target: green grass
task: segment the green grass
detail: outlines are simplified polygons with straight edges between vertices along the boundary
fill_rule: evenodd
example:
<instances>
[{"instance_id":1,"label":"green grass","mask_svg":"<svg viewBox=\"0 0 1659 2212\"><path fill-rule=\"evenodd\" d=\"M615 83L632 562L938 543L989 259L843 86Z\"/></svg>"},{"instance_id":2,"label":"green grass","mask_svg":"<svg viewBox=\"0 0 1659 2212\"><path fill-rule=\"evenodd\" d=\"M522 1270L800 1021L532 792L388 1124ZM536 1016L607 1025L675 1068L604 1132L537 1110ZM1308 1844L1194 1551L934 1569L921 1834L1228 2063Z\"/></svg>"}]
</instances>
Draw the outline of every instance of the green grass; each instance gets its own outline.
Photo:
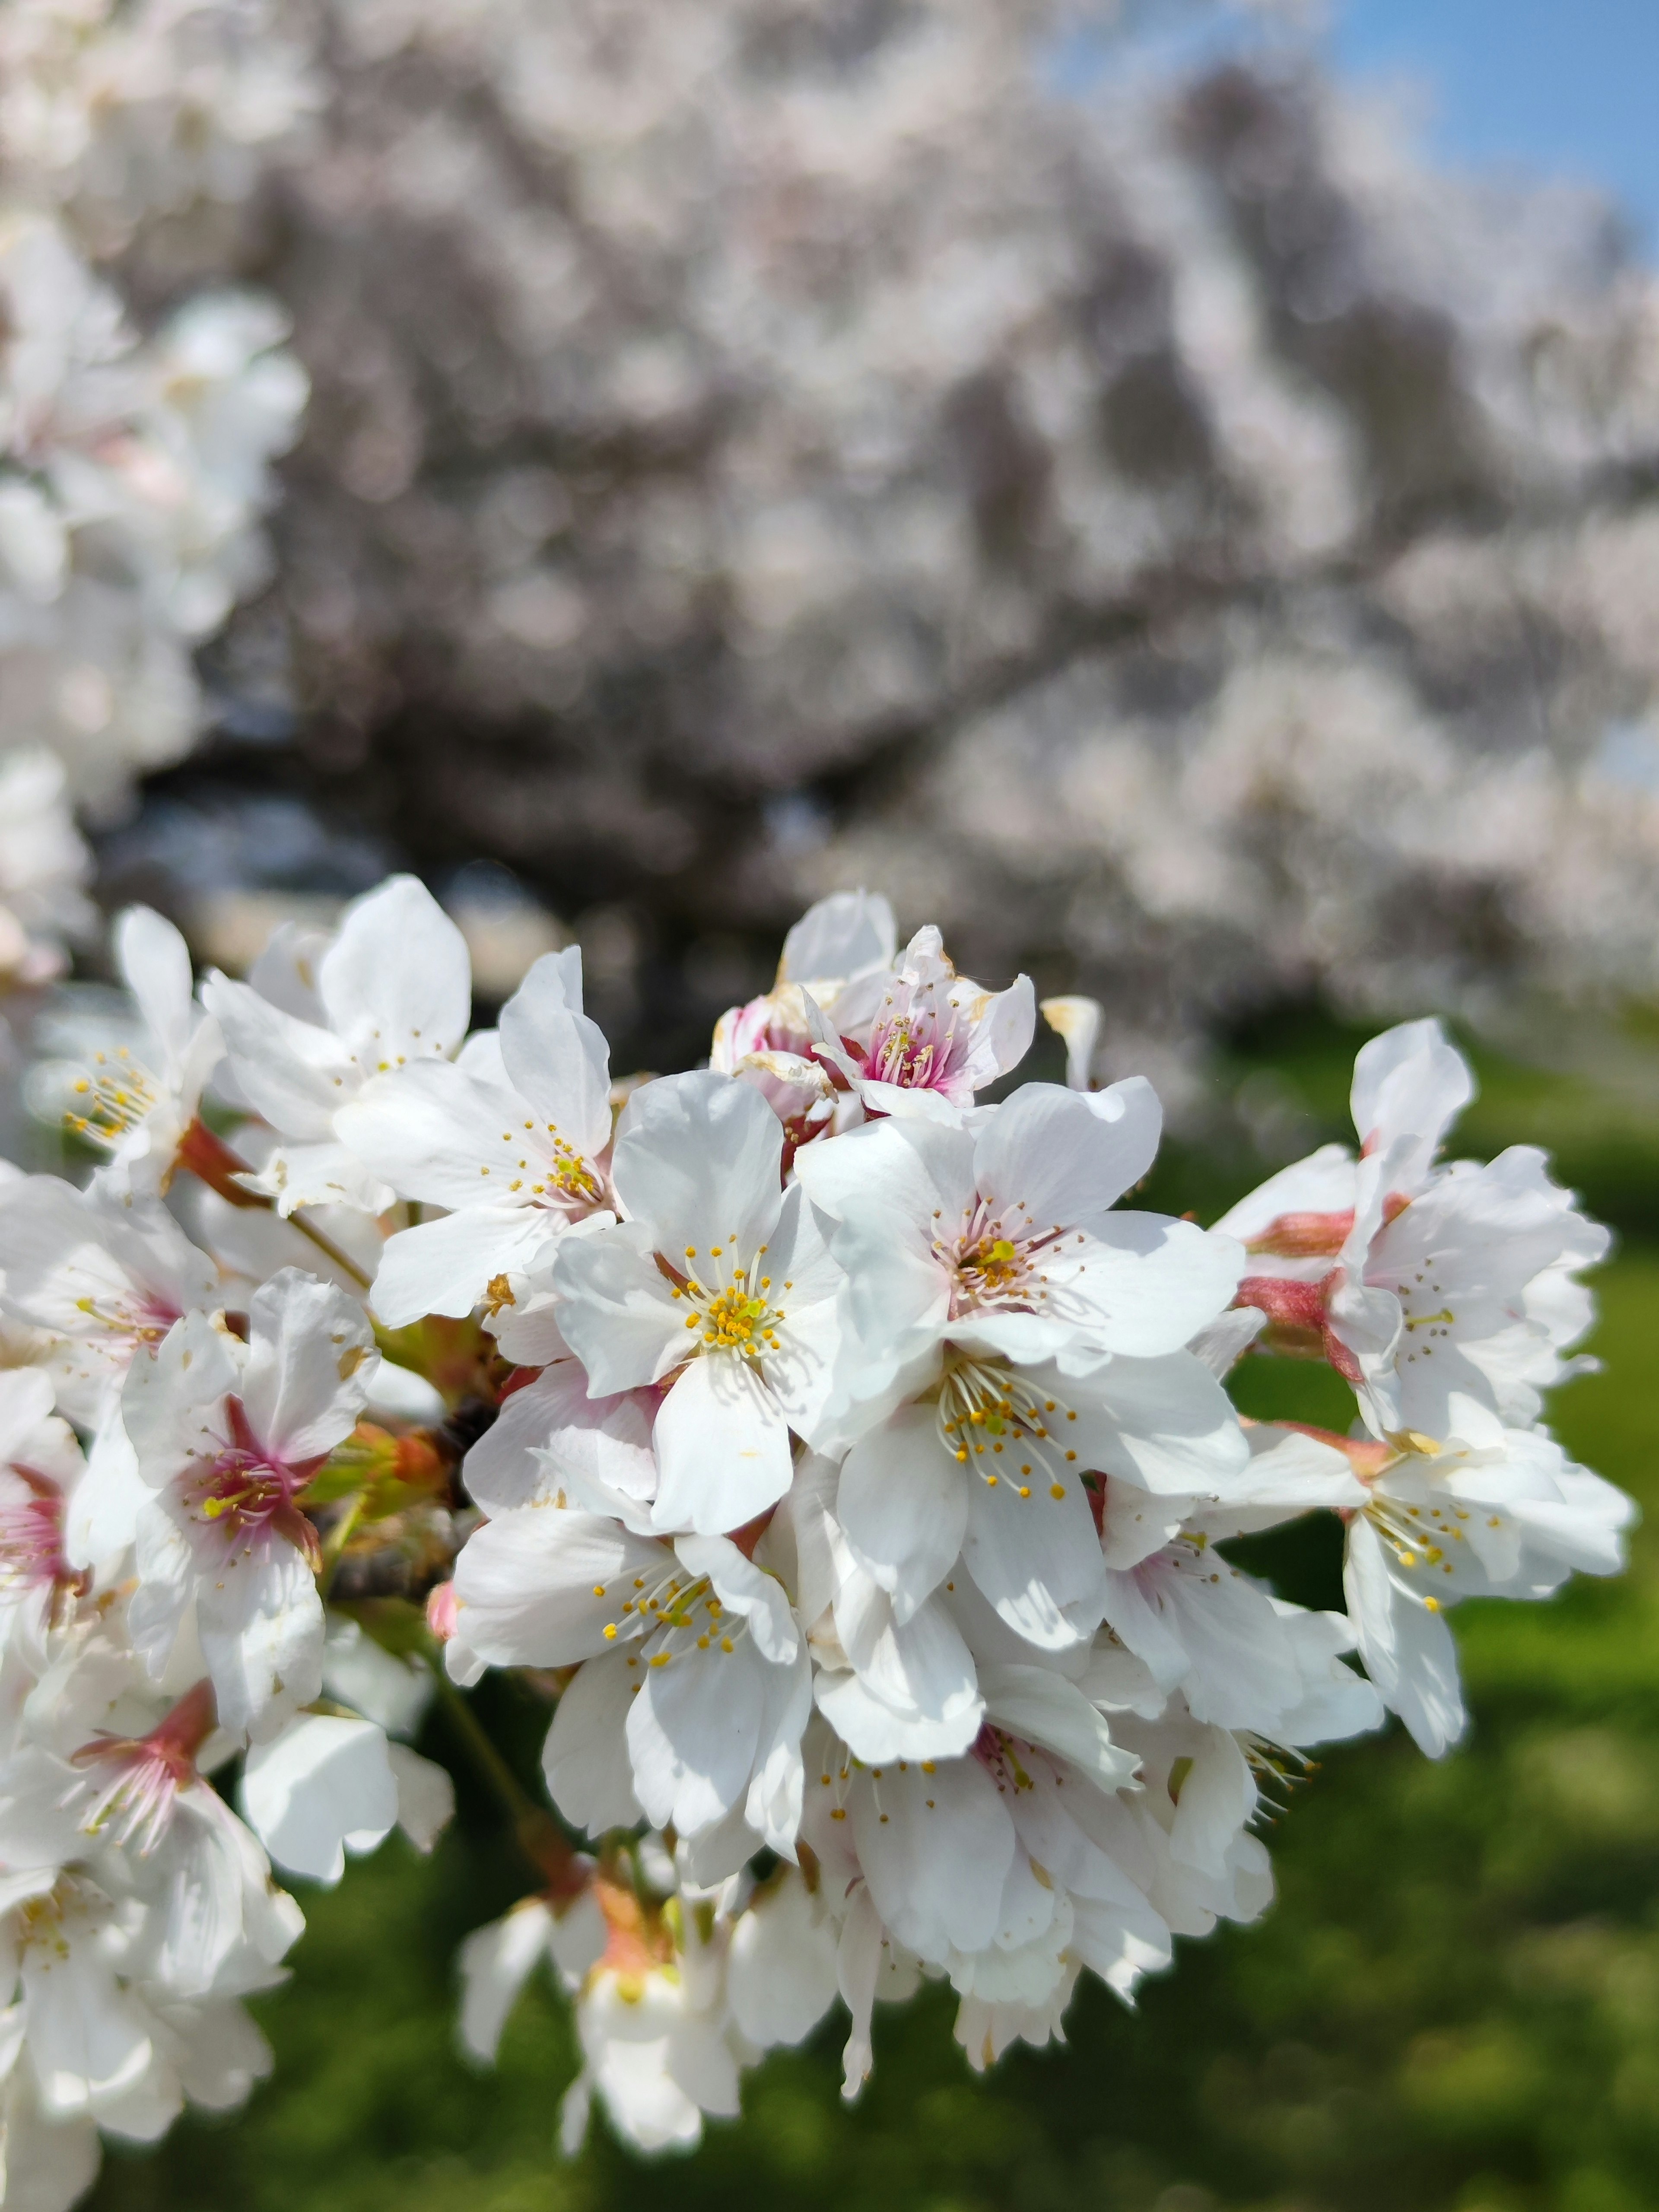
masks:
<instances>
[{"instance_id":1,"label":"green grass","mask_svg":"<svg viewBox=\"0 0 1659 2212\"><path fill-rule=\"evenodd\" d=\"M750 2076L741 2124L714 2126L695 2157L643 2165L600 2135L568 2166L553 2152L557 2101L575 2063L568 2026L551 1996L535 1990L511 2022L496 2073L477 2074L453 2053L452 1958L459 1936L509 1901L516 1875L486 1829L460 1828L428 1863L393 1844L329 1893L310 1893L294 1982L257 2007L278 2057L276 2078L230 2124L184 2123L155 2156L112 2155L93 2203L114 2212L590 2212L668 2204L684 2212L786 2201L794 2212L848 2206L981 2212L1615 2212L1659 2205L1659 1397L1652 1389L1659 1325L1659 1142L1634 1108L1553 1076L1487 1061L1466 1149L1543 1140L1628 1238L1601 1279L1603 1371L1563 1391L1554 1417L1569 1448L1640 1498L1649 1515L1622 1582L1578 1585L1549 1606L1469 1605L1456 1614L1475 1722L1466 1748L1439 1765L1423 1760L1399 1732L1334 1752L1274 1832L1281 1900L1261 1924L1182 1947L1174 1975L1147 1988L1133 2015L1091 1984L1073 2004L1065 2051L1015 2055L987 2080L971 2076L950 2037L951 2001L941 1990L878 2021L877 2076L851 2112L837 2097L839 2023ZM1257 1042L1231 1073L1271 1063L1313 1133L1340 1133L1351 1038L1312 1023ZM1336 1563L1328 1529L1279 1536L1273 1560L1289 1594L1330 1601ZM1313 1419L1340 1413L1317 1370L1259 1366L1246 1380L1253 1409L1287 1389Z\"/></svg>"}]
</instances>

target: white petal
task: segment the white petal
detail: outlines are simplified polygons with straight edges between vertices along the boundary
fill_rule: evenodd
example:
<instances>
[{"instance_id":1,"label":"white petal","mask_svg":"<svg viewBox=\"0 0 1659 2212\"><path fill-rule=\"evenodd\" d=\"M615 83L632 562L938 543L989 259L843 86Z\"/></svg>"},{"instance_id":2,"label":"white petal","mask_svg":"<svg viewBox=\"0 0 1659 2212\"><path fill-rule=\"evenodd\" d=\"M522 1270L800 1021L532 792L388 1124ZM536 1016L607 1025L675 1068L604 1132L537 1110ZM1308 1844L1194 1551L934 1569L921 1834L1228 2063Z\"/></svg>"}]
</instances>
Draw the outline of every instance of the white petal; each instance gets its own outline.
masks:
<instances>
[{"instance_id":1,"label":"white petal","mask_svg":"<svg viewBox=\"0 0 1659 2212\"><path fill-rule=\"evenodd\" d=\"M943 1579L961 1551L969 1511L968 1486L962 1470L939 1438L934 1407L906 1407L851 1450L842 1464L836 1512L854 1555L893 1601L896 1621L907 1621Z\"/></svg>"},{"instance_id":2,"label":"white petal","mask_svg":"<svg viewBox=\"0 0 1659 2212\"><path fill-rule=\"evenodd\" d=\"M478 1206L395 1233L386 1243L371 1295L375 1312L388 1328L400 1328L434 1313L459 1318L471 1312L484 1297L493 1278L525 1268L556 1231L553 1218L534 1207Z\"/></svg>"},{"instance_id":3,"label":"white petal","mask_svg":"<svg viewBox=\"0 0 1659 2212\"><path fill-rule=\"evenodd\" d=\"M636 1574L659 1580L669 1556L659 1542L634 1536L609 1518L543 1505L504 1514L474 1531L457 1559L454 1579L463 1636L471 1650L491 1664L560 1667L606 1650L605 1628L615 1625L623 1642L640 1633L639 1617L623 1614Z\"/></svg>"},{"instance_id":4,"label":"white petal","mask_svg":"<svg viewBox=\"0 0 1659 2212\"><path fill-rule=\"evenodd\" d=\"M385 1734L371 1722L307 1713L299 1717L274 1741L256 1747L248 1753L240 1791L242 1811L276 1864L292 1873L330 1885L340 1880L348 1838L355 1849L372 1848L393 1826L398 1816L398 1789L389 1761Z\"/></svg>"},{"instance_id":5,"label":"white petal","mask_svg":"<svg viewBox=\"0 0 1659 2212\"><path fill-rule=\"evenodd\" d=\"M250 1309L250 1349L240 1393L255 1437L291 1462L325 1454L349 1432L362 1410L368 1381L378 1361L372 1329L362 1305L345 1291L293 1268L284 1269L256 1292Z\"/></svg>"},{"instance_id":6,"label":"white petal","mask_svg":"<svg viewBox=\"0 0 1659 2212\"><path fill-rule=\"evenodd\" d=\"M1139 1762L1136 1754L1113 1741L1108 1724L1078 1686L1045 1668L1000 1665L981 1669L981 1685L988 1718L1023 1741L1042 1744L1074 1763L1105 1789L1114 1790L1132 1779Z\"/></svg>"},{"instance_id":7,"label":"white petal","mask_svg":"<svg viewBox=\"0 0 1659 2212\"><path fill-rule=\"evenodd\" d=\"M550 955L537 962L502 1011L500 1025L503 1064L512 1085L535 1110L547 1134L559 1138L585 1157L601 1152L611 1136L609 1047L597 1025L568 1005L560 955Z\"/></svg>"},{"instance_id":8,"label":"white petal","mask_svg":"<svg viewBox=\"0 0 1659 2212\"><path fill-rule=\"evenodd\" d=\"M641 1224L623 1221L594 1234L567 1237L559 1249L553 1271L555 1285L561 1296L560 1324L567 1340L587 1370L592 1389L611 1395L658 1381L685 1356L690 1315L656 1264L651 1231Z\"/></svg>"},{"instance_id":9,"label":"white petal","mask_svg":"<svg viewBox=\"0 0 1659 2212\"><path fill-rule=\"evenodd\" d=\"M471 966L463 935L417 878L394 875L347 908L337 935L320 963L318 988L333 1027L363 1054L394 1066L401 1058L453 1054L464 1040L471 1009Z\"/></svg>"},{"instance_id":10,"label":"white petal","mask_svg":"<svg viewBox=\"0 0 1659 2212\"><path fill-rule=\"evenodd\" d=\"M473 1931L463 1943L458 1958L463 1988L459 2031L463 2047L482 2063L493 2063L506 2021L531 1972L548 1955L551 1913L540 1899L527 1899L498 1921Z\"/></svg>"},{"instance_id":11,"label":"white petal","mask_svg":"<svg viewBox=\"0 0 1659 2212\"><path fill-rule=\"evenodd\" d=\"M198 1582L197 1614L203 1655L213 1680L221 1726L260 1741L270 1735L297 1709L320 1693L324 1632L323 1608L311 1570L299 1553L283 1539L272 1538L258 1547L233 1553Z\"/></svg>"},{"instance_id":12,"label":"white petal","mask_svg":"<svg viewBox=\"0 0 1659 2212\"><path fill-rule=\"evenodd\" d=\"M641 1678L638 1662L629 1666L629 1655L616 1653L586 1662L577 1672L562 1694L543 1752L543 1769L550 1796L565 1818L596 1838L611 1828L633 1826L642 1816L634 1788L624 1732L634 1688Z\"/></svg>"},{"instance_id":13,"label":"white petal","mask_svg":"<svg viewBox=\"0 0 1659 2212\"><path fill-rule=\"evenodd\" d=\"M727 1992L734 2016L744 2037L762 2049L800 2044L817 2025L838 1993L836 1933L827 1917L817 1911L803 1881L789 1875L777 1887L761 1892L735 1923L727 1966Z\"/></svg>"},{"instance_id":14,"label":"white petal","mask_svg":"<svg viewBox=\"0 0 1659 2212\"><path fill-rule=\"evenodd\" d=\"M388 1741L386 1752L397 1788L398 1824L417 1850L428 1855L453 1816L455 1800L453 1781L446 1768L415 1753L405 1744Z\"/></svg>"},{"instance_id":15,"label":"white petal","mask_svg":"<svg viewBox=\"0 0 1659 2212\"><path fill-rule=\"evenodd\" d=\"M767 1243L781 1204L782 1130L763 1098L752 1087L706 1071L658 1079L634 1091L622 1116L613 1155L613 1180L629 1215L649 1227L656 1248L675 1260L689 1248L701 1259L717 1245L749 1256Z\"/></svg>"},{"instance_id":16,"label":"white petal","mask_svg":"<svg viewBox=\"0 0 1659 2212\"><path fill-rule=\"evenodd\" d=\"M739 1352L714 1351L695 1358L667 1393L658 1415L654 1436L660 1479L652 1518L664 1530L687 1529L711 1534L738 1529L781 1498L789 1487L793 1468L787 1422L751 1364Z\"/></svg>"},{"instance_id":17,"label":"white petal","mask_svg":"<svg viewBox=\"0 0 1659 2212\"><path fill-rule=\"evenodd\" d=\"M1044 1457L1024 1486L1013 1468L993 1484L975 1476L965 1485L969 1510L962 1556L975 1583L1008 1626L1042 1650L1062 1650L1090 1635L1099 1624L1104 1604L1104 1563L1084 1487L1074 1473Z\"/></svg>"},{"instance_id":18,"label":"white petal","mask_svg":"<svg viewBox=\"0 0 1659 2212\"><path fill-rule=\"evenodd\" d=\"M970 1952L982 1948L994 1938L1006 1876L1015 1850L1015 1832L990 1778L975 1759L965 1759L939 1763L932 1774L914 1765L866 1771L853 1790L850 1808L857 1844L872 1897L883 1921L901 1942L925 1960L941 1964L951 1950Z\"/></svg>"}]
</instances>

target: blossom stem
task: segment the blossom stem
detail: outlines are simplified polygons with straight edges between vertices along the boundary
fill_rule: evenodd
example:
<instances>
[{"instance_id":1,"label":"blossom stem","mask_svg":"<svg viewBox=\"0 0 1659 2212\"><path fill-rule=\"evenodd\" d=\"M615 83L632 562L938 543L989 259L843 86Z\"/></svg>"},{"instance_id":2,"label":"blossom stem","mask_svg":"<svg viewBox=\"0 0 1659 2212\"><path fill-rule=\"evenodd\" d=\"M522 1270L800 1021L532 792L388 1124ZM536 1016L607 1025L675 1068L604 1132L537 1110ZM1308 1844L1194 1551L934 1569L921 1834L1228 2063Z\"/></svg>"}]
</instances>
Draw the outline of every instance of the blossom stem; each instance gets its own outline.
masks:
<instances>
[{"instance_id":1,"label":"blossom stem","mask_svg":"<svg viewBox=\"0 0 1659 2212\"><path fill-rule=\"evenodd\" d=\"M551 1815L531 1800L504 1758L479 1723L468 1698L449 1678L441 1657L428 1660L441 1702L479 1770L488 1781L511 1819L515 1838L555 1899L572 1899L587 1885L591 1866L571 1845Z\"/></svg>"},{"instance_id":2,"label":"blossom stem","mask_svg":"<svg viewBox=\"0 0 1659 2212\"><path fill-rule=\"evenodd\" d=\"M364 1290L371 1288L372 1278L337 1245L306 1218L304 1211L297 1211L289 1217L292 1224L334 1264Z\"/></svg>"},{"instance_id":3,"label":"blossom stem","mask_svg":"<svg viewBox=\"0 0 1659 2212\"><path fill-rule=\"evenodd\" d=\"M247 1164L198 1116L194 1117L179 1143L175 1164L186 1169L229 1203L240 1207L273 1209L273 1201L266 1195L246 1189L237 1178L251 1171ZM371 1277L300 1210L289 1217L293 1226L362 1289L371 1288Z\"/></svg>"}]
</instances>

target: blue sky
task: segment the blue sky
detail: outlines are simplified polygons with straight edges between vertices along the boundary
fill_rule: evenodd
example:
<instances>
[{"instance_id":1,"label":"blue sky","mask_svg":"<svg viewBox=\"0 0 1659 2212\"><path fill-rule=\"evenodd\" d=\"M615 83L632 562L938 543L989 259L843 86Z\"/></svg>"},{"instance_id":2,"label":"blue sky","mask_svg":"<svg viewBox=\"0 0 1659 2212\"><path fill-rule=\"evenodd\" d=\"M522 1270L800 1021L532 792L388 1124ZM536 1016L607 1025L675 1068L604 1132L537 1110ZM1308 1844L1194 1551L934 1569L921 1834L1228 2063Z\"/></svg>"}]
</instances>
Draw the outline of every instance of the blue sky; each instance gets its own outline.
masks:
<instances>
[{"instance_id":1,"label":"blue sky","mask_svg":"<svg viewBox=\"0 0 1659 2212\"><path fill-rule=\"evenodd\" d=\"M1565 175L1607 186L1624 202L1650 252L1659 248L1659 0L1331 0L1330 48L1340 70L1360 78L1411 81L1425 90L1426 139L1437 155L1449 163Z\"/></svg>"}]
</instances>

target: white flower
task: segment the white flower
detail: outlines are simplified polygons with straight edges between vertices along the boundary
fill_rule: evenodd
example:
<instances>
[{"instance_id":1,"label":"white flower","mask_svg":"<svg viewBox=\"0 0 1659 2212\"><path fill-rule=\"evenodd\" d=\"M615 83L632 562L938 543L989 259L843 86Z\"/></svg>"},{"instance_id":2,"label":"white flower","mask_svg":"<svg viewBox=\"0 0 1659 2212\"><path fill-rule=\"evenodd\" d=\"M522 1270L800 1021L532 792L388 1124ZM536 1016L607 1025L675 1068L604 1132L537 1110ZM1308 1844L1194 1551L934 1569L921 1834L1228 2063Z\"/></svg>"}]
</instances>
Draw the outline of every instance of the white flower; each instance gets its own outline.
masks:
<instances>
[{"instance_id":1,"label":"white flower","mask_svg":"<svg viewBox=\"0 0 1659 2212\"><path fill-rule=\"evenodd\" d=\"M63 1409L87 1427L97 1427L120 1389L135 1355L158 1344L187 1310L216 1304L218 1278L213 1261L186 1237L160 1199L121 1190L97 1179L83 1192L54 1176L30 1177L1 1194L3 1275L0 1279L0 1308L57 1340L44 1362Z\"/></svg>"},{"instance_id":2,"label":"white flower","mask_svg":"<svg viewBox=\"0 0 1659 2212\"><path fill-rule=\"evenodd\" d=\"M217 1024L195 1004L192 968L186 943L173 925L147 908L125 909L115 925L114 940L118 967L143 1018L150 1042L142 1060L124 1046L109 1054L99 1051L72 1080L70 1123L79 1134L110 1154L103 1174L111 1190L153 1196L165 1190L197 1112L203 1088L223 1053Z\"/></svg>"},{"instance_id":3,"label":"white flower","mask_svg":"<svg viewBox=\"0 0 1659 2212\"><path fill-rule=\"evenodd\" d=\"M1356 1062L1352 1105L1364 1146L1358 1163L1334 1145L1276 1176L1225 1215L1217 1228L1246 1243L1253 1262L1238 1296L1267 1313L1275 1329L1323 1352L1355 1387L1372 1434L1445 1433L1452 1395L1474 1398L1512 1425L1537 1419L1541 1391L1574 1370L1561 1357L1589 1326L1590 1307L1571 1275L1606 1254L1607 1233L1575 1212L1570 1194L1548 1181L1542 1156L1534 1147L1513 1146L1487 1165L1434 1163L1446 1130L1474 1088L1466 1065L1432 1020L1405 1024L1366 1044Z\"/></svg>"},{"instance_id":4,"label":"white flower","mask_svg":"<svg viewBox=\"0 0 1659 2212\"><path fill-rule=\"evenodd\" d=\"M335 1115L374 1075L418 1062L453 1059L465 1041L471 1006L471 968L463 935L416 878L398 875L352 904L316 968L317 1019L304 1019L262 995L255 982L237 983L216 972L204 988L203 1001L222 1026L229 1069L240 1094L283 1139L248 1185L273 1197L285 1215L297 1206L343 1202L380 1213L396 1197L335 1135Z\"/></svg>"},{"instance_id":5,"label":"white flower","mask_svg":"<svg viewBox=\"0 0 1659 2212\"><path fill-rule=\"evenodd\" d=\"M943 1344L1017 1360L1056 1359L1066 1370L1085 1371L1109 1352L1150 1358L1177 1351L1227 1306L1242 1271L1243 1254L1231 1240L1161 1216L1109 1210L1152 1166L1162 1115L1152 1088L1138 1079L1086 1097L1048 1085L1028 1085L964 1129L912 1119L878 1121L803 1154L797 1170L815 1205L836 1221L830 1248L848 1274L846 1301L859 1348L858 1396L874 1400L896 1385L906 1395L938 1369Z\"/></svg>"},{"instance_id":6,"label":"white flower","mask_svg":"<svg viewBox=\"0 0 1659 2212\"><path fill-rule=\"evenodd\" d=\"M800 1737L810 1708L810 1671L804 1642L781 1583L721 1537L681 1536L672 1547L598 1515L538 1504L504 1513L474 1533L456 1565L457 1633L489 1663L553 1666L590 1662L562 1698L547 1741L546 1763L556 1796L570 1816L599 1830L632 1820L634 1796L653 1822L693 1838L738 1814L774 1849L792 1856L801 1796Z\"/></svg>"},{"instance_id":7,"label":"white flower","mask_svg":"<svg viewBox=\"0 0 1659 2212\"><path fill-rule=\"evenodd\" d=\"M1475 1594L1537 1600L1552 1595L1571 1571L1610 1576L1625 1565L1621 1534L1635 1518L1635 1504L1620 1490L1573 1463L1545 1433L1507 1429L1478 1402L1453 1398L1450 1436L1443 1441L1408 1434L1394 1444L1351 1448L1368 1495L1348 1528L1344 1587L1358 1650L1382 1697L1430 1756L1440 1756L1462 1735L1466 1723L1455 1650L1444 1613L1458 1599Z\"/></svg>"},{"instance_id":8,"label":"white flower","mask_svg":"<svg viewBox=\"0 0 1659 2212\"><path fill-rule=\"evenodd\" d=\"M201 1996L276 1964L304 1928L293 1899L272 1885L269 1863L257 1841L198 1770L216 1727L210 1688L203 1681L157 1719L155 1701L132 1683L118 1655L94 1639L76 1666L48 1682L47 1712L35 1721L52 1739L21 1747L0 1768L0 1843L9 1864L79 1868L115 1895L139 1898L147 1910L132 1946L131 1972L184 1996Z\"/></svg>"},{"instance_id":9,"label":"white flower","mask_svg":"<svg viewBox=\"0 0 1659 2212\"><path fill-rule=\"evenodd\" d=\"M58 1612L82 1593L89 1579L70 1563L68 1523L71 1501L86 1475L81 1448L68 1424L52 1413L52 1384L47 1374L35 1368L0 1371L0 1642L12 1640L21 1625L36 1642Z\"/></svg>"},{"instance_id":10,"label":"white flower","mask_svg":"<svg viewBox=\"0 0 1659 2212\"><path fill-rule=\"evenodd\" d=\"M680 1941L666 1957L653 1953L626 1910L632 1899L611 1892L606 1955L586 1974L575 2002L576 2025L585 2063L565 2098L561 2118L561 2139L568 2154L580 2148L593 2094L598 2094L612 2124L635 2148L646 2152L693 2146L701 2139L703 2114L734 2118L739 2111L738 2076L746 2051L726 2003L724 1957L729 1929L718 1919L706 1938L694 1911L680 1917Z\"/></svg>"},{"instance_id":11,"label":"white flower","mask_svg":"<svg viewBox=\"0 0 1659 2212\"><path fill-rule=\"evenodd\" d=\"M555 1270L562 1328L599 1392L609 1394L649 1383L670 1383L656 1420L655 1445L660 1474L653 1516L658 1528L713 1534L735 1530L777 1502L791 1481L791 1428L811 1442L830 1399L840 1339L837 1298L842 1275L826 1249L806 1194L797 1185L781 1190L781 1127L755 1090L706 1072L653 1081L633 1095L620 1123L611 1173L626 1220L592 1236L566 1240Z\"/></svg>"},{"instance_id":12,"label":"white flower","mask_svg":"<svg viewBox=\"0 0 1659 2212\"><path fill-rule=\"evenodd\" d=\"M159 1676L182 1629L193 1618L224 1726L264 1741L319 1691L325 1624L314 1579L318 1539L297 1500L323 1457L350 1431L361 1412L376 1354L362 1310L342 1291L286 1269L254 1296L246 1344L199 1312L185 1316L155 1352L134 1363L123 1395L123 1418L142 1479L155 1495L138 1518L137 1545L140 1583L131 1613L135 1637Z\"/></svg>"},{"instance_id":13,"label":"white flower","mask_svg":"<svg viewBox=\"0 0 1659 2212\"><path fill-rule=\"evenodd\" d=\"M1147 1493L1154 1499L1226 1495L1249 1454L1230 1405L1213 1376L1182 1351L1156 1359L1109 1358L1087 1377L1066 1376L1054 1364L1021 1367L978 1353L951 1352L942 1375L921 1398L904 1404L851 1447L842 1462L835 1512L854 1556L892 1599L895 1620L902 1623L943 1581L957 1559L1007 1627L1038 1648L1058 1652L1091 1636L1105 1607L1105 1566L1095 1518L1101 1495L1084 1478L1104 1475L1106 1492Z\"/></svg>"},{"instance_id":14,"label":"white flower","mask_svg":"<svg viewBox=\"0 0 1659 2212\"><path fill-rule=\"evenodd\" d=\"M400 1326L431 1312L461 1316L488 1297L493 1305L510 1302L512 1276L530 1268L542 1246L567 1228L610 1211L606 1163L611 1132L608 1048L599 1030L581 1012L580 956L574 949L539 958L502 1012L499 1033L483 1032L468 1042L458 1061L416 1061L372 1079L337 1118L337 1133L357 1157L403 1197L450 1208L447 1217L398 1232L386 1247L373 1295L376 1311L389 1326Z\"/></svg>"},{"instance_id":15,"label":"white flower","mask_svg":"<svg viewBox=\"0 0 1659 2212\"><path fill-rule=\"evenodd\" d=\"M814 905L787 934L772 991L722 1015L714 1030L709 1063L714 1071L735 1076L759 1090L785 1127L785 1167L799 1146L830 1133L837 1121L837 1093L823 1064L815 1057L817 1033L808 1012L807 999L832 1023L843 990L864 975L890 969L896 946L891 908L884 898L861 891L835 894Z\"/></svg>"},{"instance_id":16,"label":"white flower","mask_svg":"<svg viewBox=\"0 0 1659 2212\"><path fill-rule=\"evenodd\" d=\"M916 933L895 969L866 972L837 994L833 1018L805 993L808 1022L817 1049L844 1078L868 1112L917 1115L948 1120L974 1103L975 1094L1017 1066L1030 1046L1036 1008L1031 982L1023 975L1000 994L958 975L943 951L939 932L930 925Z\"/></svg>"}]
</instances>

